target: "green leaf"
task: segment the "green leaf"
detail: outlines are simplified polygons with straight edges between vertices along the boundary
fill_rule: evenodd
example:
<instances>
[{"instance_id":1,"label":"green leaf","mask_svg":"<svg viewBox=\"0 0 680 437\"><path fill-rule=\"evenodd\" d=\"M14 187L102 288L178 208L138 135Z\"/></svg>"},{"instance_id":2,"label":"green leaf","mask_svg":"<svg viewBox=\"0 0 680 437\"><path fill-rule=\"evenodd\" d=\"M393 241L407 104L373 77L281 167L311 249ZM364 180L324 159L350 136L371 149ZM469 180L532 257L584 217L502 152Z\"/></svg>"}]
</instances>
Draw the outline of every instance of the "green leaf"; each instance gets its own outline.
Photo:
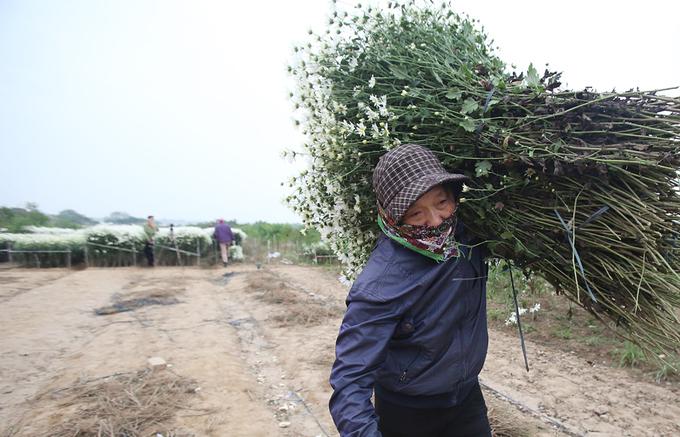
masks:
<instances>
[{"instance_id":1,"label":"green leaf","mask_svg":"<svg viewBox=\"0 0 680 437\"><path fill-rule=\"evenodd\" d=\"M474 78L474 74L473 74L472 70L465 65L461 65L460 67L460 71L466 78L470 79Z\"/></svg>"},{"instance_id":2,"label":"green leaf","mask_svg":"<svg viewBox=\"0 0 680 437\"><path fill-rule=\"evenodd\" d=\"M461 126L465 131L470 132L474 132L474 131L476 127L474 120L475 119L467 118L466 119L460 122L459 121L459 126Z\"/></svg>"},{"instance_id":3,"label":"green leaf","mask_svg":"<svg viewBox=\"0 0 680 437\"><path fill-rule=\"evenodd\" d=\"M492 107L500 102L500 100L498 99L491 99L487 107L487 112Z\"/></svg>"},{"instance_id":4,"label":"green leaf","mask_svg":"<svg viewBox=\"0 0 680 437\"><path fill-rule=\"evenodd\" d=\"M478 162L475 166L475 173L477 177L486 176L488 175L490 170L491 170L492 166L491 162L490 162L486 160Z\"/></svg>"},{"instance_id":5,"label":"green leaf","mask_svg":"<svg viewBox=\"0 0 680 437\"><path fill-rule=\"evenodd\" d=\"M501 232L500 237L503 239L509 240L513 238L514 234L513 233L509 231L506 231L502 233Z\"/></svg>"},{"instance_id":6,"label":"green leaf","mask_svg":"<svg viewBox=\"0 0 680 437\"><path fill-rule=\"evenodd\" d=\"M468 114L478 109L479 105L478 106L477 102L470 98L469 98L464 101L462 105L461 112L463 114Z\"/></svg>"},{"instance_id":7,"label":"green leaf","mask_svg":"<svg viewBox=\"0 0 680 437\"><path fill-rule=\"evenodd\" d=\"M528 69L526 78L526 82L529 87L536 87L540 85L540 82L537 70L535 68L532 63L531 63Z\"/></svg>"},{"instance_id":8,"label":"green leaf","mask_svg":"<svg viewBox=\"0 0 680 437\"><path fill-rule=\"evenodd\" d=\"M409 77L407 73L405 71L394 65L390 65L389 68L391 72L396 78L401 79L408 79Z\"/></svg>"},{"instance_id":9,"label":"green leaf","mask_svg":"<svg viewBox=\"0 0 680 437\"><path fill-rule=\"evenodd\" d=\"M432 71L432 73L436 81L443 85L444 83L440 76L434 71Z\"/></svg>"},{"instance_id":10,"label":"green leaf","mask_svg":"<svg viewBox=\"0 0 680 437\"><path fill-rule=\"evenodd\" d=\"M445 96L449 99L454 100L458 100L462 97L462 93L460 90L450 89L446 94Z\"/></svg>"}]
</instances>

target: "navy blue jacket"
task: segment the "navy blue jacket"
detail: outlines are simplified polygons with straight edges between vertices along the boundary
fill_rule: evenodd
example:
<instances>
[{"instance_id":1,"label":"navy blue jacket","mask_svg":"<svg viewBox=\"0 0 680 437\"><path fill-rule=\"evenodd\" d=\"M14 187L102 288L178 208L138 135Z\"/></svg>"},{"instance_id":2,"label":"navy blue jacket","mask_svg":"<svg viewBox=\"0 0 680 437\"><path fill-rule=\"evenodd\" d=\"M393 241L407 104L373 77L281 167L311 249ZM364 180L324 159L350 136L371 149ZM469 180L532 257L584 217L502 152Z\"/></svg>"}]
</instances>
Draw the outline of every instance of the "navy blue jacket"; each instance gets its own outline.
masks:
<instances>
[{"instance_id":1,"label":"navy blue jacket","mask_svg":"<svg viewBox=\"0 0 680 437\"><path fill-rule=\"evenodd\" d=\"M331 372L330 383L334 390L330 402L330 410L341 436L354 437L380 436L377 416L370 400L374 389L377 395L394 403L419 408L438 408L458 405L476 384L486 356L488 341L486 310L486 287L487 267L483 257L487 256L483 246L474 246L466 237L460 222L456 230L457 239L461 244L461 256L439 263L404 247L383 235L379 239L364 269L353 284L347 299L347 308L336 343L336 359Z\"/></svg>"}]
</instances>

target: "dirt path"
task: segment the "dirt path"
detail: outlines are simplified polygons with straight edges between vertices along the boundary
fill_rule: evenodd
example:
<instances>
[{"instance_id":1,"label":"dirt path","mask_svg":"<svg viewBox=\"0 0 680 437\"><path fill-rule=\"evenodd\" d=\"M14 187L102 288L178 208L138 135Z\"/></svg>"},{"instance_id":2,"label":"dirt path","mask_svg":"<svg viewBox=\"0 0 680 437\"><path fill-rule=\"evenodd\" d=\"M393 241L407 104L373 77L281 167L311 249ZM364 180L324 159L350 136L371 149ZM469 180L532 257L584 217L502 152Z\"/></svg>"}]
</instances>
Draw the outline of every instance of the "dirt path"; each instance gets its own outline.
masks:
<instances>
[{"instance_id":1,"label":"dirt path","mask_svg":"<svg viewBox=\"0 0 680 437\"><path fill-rule=\"evenodd\" d=\"M4 334L0 339L0 436L47 436L53 426L75 416L77 408L55 408L58 393L75 383L145 368L149 357L162 357L172 366L165 370L194 380L197 387L189 406L181 409L167 426L178 436L337 436L326 407L330 392L327 379L346 291L333 275L320 267L278 266L259 270L248 264L227 269L231 274L223 277L224 270L161 268L153 270L133 268L93 269L78 272L15 269L0 272L0 328ZM518 339L492 332L489 358L482 378L495 392L515 400L543 418L550 417L564 425L565 434L486 392L487 401L495 414L523 424L527 435L680 435L680 411L677 388L637 381L618 369L594 367L572 355L528 345L531 373L523 372ZM150 296L177 298L177 304L143 306L135 310L97 317L93 310L121 300Z\"/></svg>"},{"instance_id":2,"label":"dirt path","mask_svg":"<svg viewBox=\"0 0 680 437\"><path fill-rule=\"evenodd\" d=\"M561 422L576 434L595 436L680 436L680 392L677 385L659 384L637 380L622 369L609 368L591 364L573 354L528 344L528 357L531 368L529 373L525 372L518 338L491 331L490 336L490 355L482 375L482 381L512 398L519 400L528 407Z\"/></svg>"},{"instance_id":3,"label":"dirt path","mask_svg":"<svg viewBox=\"0 0 680 437\"><path fill-rule=\"evenodd\" d=\"M17 436L49 435L50 425L66 419L43 403L34 408L34 395L66 388L81 378L91 379L145 368L148 357L159 356L165 358L175 373L195 378L201 390L191 406L197 411L213 411L211 415L178 417L178 428L190 429L197 435L250 435L255 436L276 435L278 428L266 405L254 398L259 390L255 377L241 357L239 337L230 327L221 304L224 299L222 286L210 281L214 274L199 270L160 269L153 271L134 269L90 269L67 276L22 294L5 303L0 322L4 332L10 326L14 335L2 338L0 423L13 425ZM113 294L130 295L156 290L175 293L181 303L169 306L151 306L109 316L95 316L93 309L109 304Z\"/></svg>"}]
</instances>

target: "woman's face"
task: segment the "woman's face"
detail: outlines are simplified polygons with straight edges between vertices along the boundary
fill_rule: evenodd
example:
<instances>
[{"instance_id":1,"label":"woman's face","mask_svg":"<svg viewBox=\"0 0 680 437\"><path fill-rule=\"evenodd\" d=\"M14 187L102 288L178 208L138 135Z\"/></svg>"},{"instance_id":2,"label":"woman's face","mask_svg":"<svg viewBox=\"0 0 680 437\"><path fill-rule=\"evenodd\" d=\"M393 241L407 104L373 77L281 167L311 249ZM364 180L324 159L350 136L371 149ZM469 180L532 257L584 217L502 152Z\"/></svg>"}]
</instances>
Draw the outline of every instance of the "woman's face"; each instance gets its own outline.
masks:
<instances>
[{"instance_id":1,"label":"woman's face","mask_svg":"<svg viewBox=\"0 0 680 437\"><path fill-rule=\"evenodd\" d=\"M406 212L401 219L403 223L409 225L435 227L439 225L454 213L457 207L453 194L442 185L437 185L428 191L417 200Z\"/></svg>"}]
</instances>

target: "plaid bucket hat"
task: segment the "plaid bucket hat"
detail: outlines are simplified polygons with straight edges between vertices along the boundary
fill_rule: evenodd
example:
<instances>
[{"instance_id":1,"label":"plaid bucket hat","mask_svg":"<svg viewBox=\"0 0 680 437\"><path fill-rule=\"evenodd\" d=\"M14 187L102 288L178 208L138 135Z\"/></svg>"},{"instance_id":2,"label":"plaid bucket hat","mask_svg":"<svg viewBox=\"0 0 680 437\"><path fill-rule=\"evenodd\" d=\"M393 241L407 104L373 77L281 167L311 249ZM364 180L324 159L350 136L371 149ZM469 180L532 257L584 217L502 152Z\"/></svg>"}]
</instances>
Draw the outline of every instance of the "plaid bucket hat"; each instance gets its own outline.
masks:
<instances>
[{"instance_id":1,"label":"plaid bucket hat","mask_svg":"<svg viewBox=\"0 0 680 437\"><path fill-rule=\"evenodd\" d=\"M470 179L466 176L461 174L448 173L433 152L422 146L411 144L404 144L384 154L380 159L373 173L373 188L380 206L385 211L397 222L416 200L433 187L446 182L462 182Z\"/></svg>"}]
</instances>

